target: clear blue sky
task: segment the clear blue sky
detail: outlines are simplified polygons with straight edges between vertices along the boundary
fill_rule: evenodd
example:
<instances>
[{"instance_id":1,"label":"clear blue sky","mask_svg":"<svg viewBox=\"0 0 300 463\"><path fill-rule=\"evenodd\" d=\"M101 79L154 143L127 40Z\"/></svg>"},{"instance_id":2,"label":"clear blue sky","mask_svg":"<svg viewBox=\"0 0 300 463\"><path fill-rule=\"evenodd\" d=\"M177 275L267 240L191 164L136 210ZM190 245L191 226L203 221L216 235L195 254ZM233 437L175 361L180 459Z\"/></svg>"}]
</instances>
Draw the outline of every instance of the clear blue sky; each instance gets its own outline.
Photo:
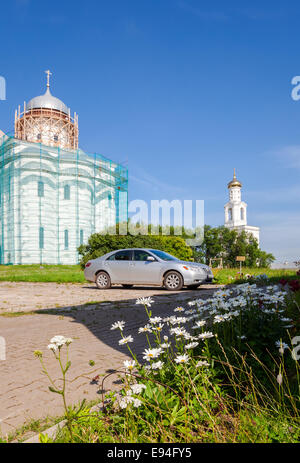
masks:
<instances>
[{"instance_id":1,"label":"clear blue sky","mask_svg":"<svg viewBox=\"0 0 300 463\"><path fill-rule=\"evenodd\" d=\"M300 258L300 103L291 99L291 78L300 74L300 5L298 0L281 1L253 0L249 1L153 0L68 1L12 0L1 4L0 13L1 61L0 74L7 80L7 101L0 101L0 128L5 131L13 129L14 108L45 90L45 69L53 71L51 91L79 114L81 148L91 152L99 152L117 161L128 161L130 199L205 199L205 222L214 226L223 224L223 207L227 199L227 182L231 179L234 166L243 185L243 198L248 204L248 224L261 227L261 248L275 254L279 261Z\"/></svg>"}]
</instances>

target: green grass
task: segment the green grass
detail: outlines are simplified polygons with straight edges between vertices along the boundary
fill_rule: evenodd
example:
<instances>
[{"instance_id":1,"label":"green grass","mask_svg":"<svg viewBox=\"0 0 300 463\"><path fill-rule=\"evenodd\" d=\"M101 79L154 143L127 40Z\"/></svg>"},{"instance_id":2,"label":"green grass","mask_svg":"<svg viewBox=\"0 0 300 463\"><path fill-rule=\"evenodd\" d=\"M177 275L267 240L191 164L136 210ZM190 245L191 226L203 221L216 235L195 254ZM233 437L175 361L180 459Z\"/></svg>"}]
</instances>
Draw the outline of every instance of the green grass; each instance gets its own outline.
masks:
<instances>
[{"instance_id":1,"label":"green grass","mask_svg":"<svg viewBox=\"0 0 300 463\"><path fill-rule=\"evenodd\" d=\"M37 313L37 312L32 311L28 312L18 311L20 312L2 312L0 313L0 317L4 317L11 318L23 316L28 315L33 315Z\"/></svg>"},{"instance_id":2,"label":"green grass","mask_svg":"<svg viewBox=\"0 0 300 463\"><path fill-rule=\"evenodd\" d=\"M67 283L83 283L86 281L82 270L79 265L16 265L6 266L0 265L0 281L9 281L14 282L18 281L27 282L44 282Z\"/></svg>"},{"instance_id":3,"label":"green grass","mask_svg":"<svg viewBox=\"0 0 300 463\"><path fill-rule=\"evenodd\" d=\"M296 278L296 270L280 269L256 268L242 268L243 277L248 274L251 275L255 275L266 274L270 279L269 283L276 283L282 278L289 280ZM238 282L244 282L249 281L239 275L239 268L232 268L230 269L213 269L214 277L215 277L214 282L221 284L230 284Z\"/></svg>"},{"instance_id":4,"label":"green grass","mask_svg":"<svg viewBox=\"0 0 300 463\"><path fill-rule=\"evenodd\" d=\"M67 283L85 283L84 273L79 265L38 265L18 265L0 266L0 281L8 281L15 282L19 281L26 282L44 282ZM296 275L296 270L273 269L243 268L242 271L244 275L249 274L254 275L263 274L267 274L271 280L270 282L275 283L282 278L293 279ZM241 280L238 273L240 269L213 269L215 277L215 283L222 284L227 284L234 283Z\"/></svg>"}]
</instances>

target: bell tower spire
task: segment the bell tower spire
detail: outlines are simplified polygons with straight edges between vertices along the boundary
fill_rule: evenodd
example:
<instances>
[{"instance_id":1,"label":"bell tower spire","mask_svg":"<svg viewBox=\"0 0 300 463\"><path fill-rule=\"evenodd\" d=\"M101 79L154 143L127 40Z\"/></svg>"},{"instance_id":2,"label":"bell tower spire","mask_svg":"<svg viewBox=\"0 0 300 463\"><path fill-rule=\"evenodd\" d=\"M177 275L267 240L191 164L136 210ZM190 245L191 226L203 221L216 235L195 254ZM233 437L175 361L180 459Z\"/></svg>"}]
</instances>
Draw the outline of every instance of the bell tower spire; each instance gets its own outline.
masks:
<instances>
[{"instance_id":1,"label":"bell tower spire","mask_svg":"<svg viewBox=\"0 0 300 463\"><path fill-rule=\"evenodd\" d=\"M242 199L241 191L242 187L242 183L237 179L236 174L236 170L234 167L233 179L228 183L229 197L229 201L225 204L224 209L225 215L225 219L224 226L232 230L236 230L240 232L244 231L251 234L256 238L259 244L259 239L260 231L259 227L247 226L247 204Z\"/></svg>"}]
</instances>

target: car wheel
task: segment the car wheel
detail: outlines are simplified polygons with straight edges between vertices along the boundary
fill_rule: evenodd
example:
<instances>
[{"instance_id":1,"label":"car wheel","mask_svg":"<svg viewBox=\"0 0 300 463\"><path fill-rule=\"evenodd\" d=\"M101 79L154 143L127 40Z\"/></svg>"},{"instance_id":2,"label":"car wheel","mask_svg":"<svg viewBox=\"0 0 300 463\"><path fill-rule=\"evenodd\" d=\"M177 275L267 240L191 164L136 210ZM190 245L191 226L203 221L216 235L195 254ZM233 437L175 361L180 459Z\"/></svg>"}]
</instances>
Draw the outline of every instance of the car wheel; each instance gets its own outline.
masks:
<instances>
[{"instance_id":1,"label":"car wheel","mask_svg":"<svg viewBox=\"0 0 300 463\"><path fill-rule=\"evenodd\" d=\"M197 289L200 285L201 284L196 284L194 285L188 285L187 288L192 290Z\"/></svg>"},{"instance_id":2,"label":"car wheel","mask_svg":"<svg viewBox=\"0 0 300 463\"><path fill-rule=\"evenodd\" d=\"M122 288L129 289L133 287L133 284L123 284L122 286L124 287Z\"/></svg>"},{"instance_id":3,"label":"car wheel","mask_svg":"<svg viewBox=\"0 0 300 463\"><path fill-rule=\"evenodd\" d=\"M109 289L111 286L111 280L109 276L106 272L102 271L101 271L97 274L95 283L99 289Z\"/></svg>"},{"instance_id":4,"label":"car wheel","mask_svg":"<svg viewBox=\"0 0 300 463\"><path fill-rule=\"evenodd\" d=\"M164 278L164 286L167 290L174 291L182 289L183 285L183 279L181 275L177 272L175 271L171 271L167 273Z\"/></svg>"}]
</instances>

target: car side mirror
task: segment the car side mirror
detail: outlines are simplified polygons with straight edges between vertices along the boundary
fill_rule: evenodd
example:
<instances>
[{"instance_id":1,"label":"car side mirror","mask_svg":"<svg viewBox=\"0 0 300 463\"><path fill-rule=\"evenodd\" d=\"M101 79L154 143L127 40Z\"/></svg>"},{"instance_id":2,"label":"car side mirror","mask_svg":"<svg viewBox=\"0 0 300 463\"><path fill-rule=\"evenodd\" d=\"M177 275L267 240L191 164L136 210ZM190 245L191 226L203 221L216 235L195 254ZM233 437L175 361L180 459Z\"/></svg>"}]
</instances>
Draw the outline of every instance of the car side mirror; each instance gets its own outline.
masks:
<instances>
[{"instance_id":1,"label":"car side mirror","mask_svg":"<svg viewBox=\"0 0 300 463\"><path fill-rule=\"evenodd\" d=\"M151 262L155 261L155 258L152 256L148 256L147 259L147 261L151 261Z\"/></svg>"}]
</instances>

